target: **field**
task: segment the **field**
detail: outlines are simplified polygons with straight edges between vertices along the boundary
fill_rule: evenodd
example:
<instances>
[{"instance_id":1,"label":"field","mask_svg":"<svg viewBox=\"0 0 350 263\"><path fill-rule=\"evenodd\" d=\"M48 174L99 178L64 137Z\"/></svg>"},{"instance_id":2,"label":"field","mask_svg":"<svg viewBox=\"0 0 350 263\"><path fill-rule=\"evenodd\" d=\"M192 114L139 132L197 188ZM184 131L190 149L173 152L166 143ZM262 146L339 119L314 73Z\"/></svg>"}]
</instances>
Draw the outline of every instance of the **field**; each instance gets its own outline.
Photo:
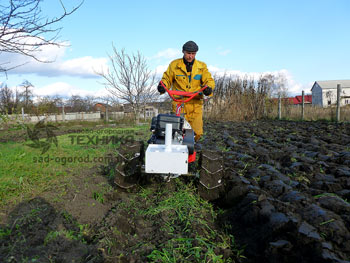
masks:
<instances>
[{"instance_id":1,"label":"field","mask_svg":"<svg viewBox=\"0 0 350 263\"><path fill-rule=\"evenodd\" d=\"M27 132L22 130L0 131L0 196L1 200L0 229L0 262L348 262L350 255L350 144L350 123L274 121L258 121L253 122L209 122L205 124L205 133L197 146L199 152L214 151L223 155L225 173L223 186L209 191L203 190L197 179L184 176L167 182L155 177L142 179L138 186L128 191L119 189L113 182L116 152L126 139L145 140L149 137L148 125L129 127L95 127L87 132L78 127L57 127L57 147L54 140L46 138L51 144L47 152L38 144L39 149L28 145L36 141L28 140ZM111 134L118 136L116 141L107 140Z\"/></svg>"},{"instance_id":2,"label":"field","mask_svg":"<svg viewBox=\"0 0 350 263\"><path fill-rule=\"evenodd\" d=\"M207 135L203 144L221 148L225 153L225 164L227 171L228 181L222 198L218 205L225 211L220 218L221 223L231 226L231 233L239 245L246 245L244 255L252 262L348 262L350 255L350 203L350 134L350 125L324 122L260 121L241 123L224 123L207 125Z\"/></svg>"}]
</instances>

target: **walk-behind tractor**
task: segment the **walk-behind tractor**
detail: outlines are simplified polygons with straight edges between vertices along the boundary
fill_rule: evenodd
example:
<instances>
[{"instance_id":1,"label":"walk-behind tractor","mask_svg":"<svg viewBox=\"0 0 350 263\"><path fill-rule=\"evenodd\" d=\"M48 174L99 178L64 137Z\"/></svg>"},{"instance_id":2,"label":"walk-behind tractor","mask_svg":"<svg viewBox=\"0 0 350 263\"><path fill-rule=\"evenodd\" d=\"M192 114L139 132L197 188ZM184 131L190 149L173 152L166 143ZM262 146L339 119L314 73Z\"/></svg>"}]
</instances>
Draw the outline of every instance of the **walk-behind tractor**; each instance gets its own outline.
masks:
<instances>
[{"instance_id":1,"label":"walk-behind tractor","mask_svg":"<svg viewBox=\"0 0 350 263\"><path fill-rule=\"evenodd\" d=\"M195 135L191 126L187 121L184 116L187 112L181 113L185 103L193 99L197 96L202 95L202 91L208 87L206 86L195 92L187 92L174 90L170 90L161 82L166 91L173 101L177 102L176 114L160 114L152 119L151 128L152 133L151 137L148 141L148 148L144 150L144 143L139 141L121 145L118 152L117 162L115 170L115 184L120 187L126 189L130 188L138 184L144 175L151 176L159 176L168 181L181 175L194 176L199 179L199 187L204 195L209 199L215 199L223 186L223 180L224 174L222 153L209 150L200 149L197 157L195 142Z\"/></svg>"}]
</instances>

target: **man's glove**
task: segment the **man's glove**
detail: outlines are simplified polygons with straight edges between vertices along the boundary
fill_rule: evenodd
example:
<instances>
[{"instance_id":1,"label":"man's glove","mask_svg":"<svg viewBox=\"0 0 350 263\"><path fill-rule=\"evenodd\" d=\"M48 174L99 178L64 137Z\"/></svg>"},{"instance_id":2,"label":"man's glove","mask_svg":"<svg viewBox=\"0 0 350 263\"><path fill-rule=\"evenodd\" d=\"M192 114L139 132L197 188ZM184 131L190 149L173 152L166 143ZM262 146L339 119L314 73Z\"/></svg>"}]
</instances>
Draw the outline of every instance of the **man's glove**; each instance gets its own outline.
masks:
<instances>
[{"instance_id":1,"label":"man's glove","mask_svg":"<svg viewBox=\"0 0 350 263\"><path fill-rule=\"evenodd\" d=\"M160 94L164 94L166 90L165 89L160 82L157 88L157 89Z\"/></svg>"},{"instance_id":2,"label":"man's glove","mask_svg":"<svg viewBox=\"0 0 350 263\"><path fill-rule=\"evenodd\" d=\"M206 96L210 96L208 95L212 94L212 88L211 87L207 87L207 88L203 90L203 94Z\"/></svg>"}]
</instances>

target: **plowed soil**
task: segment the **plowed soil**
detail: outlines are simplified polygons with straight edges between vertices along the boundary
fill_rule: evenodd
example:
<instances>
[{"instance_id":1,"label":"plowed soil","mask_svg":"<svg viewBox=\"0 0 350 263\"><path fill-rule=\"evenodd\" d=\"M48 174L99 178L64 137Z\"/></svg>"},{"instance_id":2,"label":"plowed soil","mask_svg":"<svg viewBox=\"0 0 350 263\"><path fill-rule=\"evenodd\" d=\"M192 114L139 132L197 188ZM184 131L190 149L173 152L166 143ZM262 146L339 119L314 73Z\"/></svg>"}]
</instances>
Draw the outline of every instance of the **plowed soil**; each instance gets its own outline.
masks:
<instances>
[{"instance_id":1,"label":"plowed soil","mask_svg":"<svg viewBox=\"0 0 350 263\"><path fill-rule=\"evenodd\" d=\"M224 262L350 262L350 123L271 121L212 123L205 123L205 135L195 147L200 151L216 152L223 156L223 185L203 194L197 181L185 178L168 182L150 181L131 191L110 190L101 197L99 186L103 183L113 185L109 167L100 168L93 177L90 172L77 178L76 182L67 187L67 193L60 204L51 202L50 194L24 202L8 212L6 224L0 226L0 262L151 262L156 251L171 247L173 240L185 237L199 247L198 253L171 262L206 262L205 257L210 249ZM182 191L185 183L192 183L199 189L198 194L211 201L219 212L217 218L210 214L191 214L191 207L179 207L185 217L179 221L171 221L177 211L157 210L167 200ZM212 247L212 244L224 244L221 234L228 231L234 237L235 245L229 244L225 247ZM188 225L188 215L202 220L203 224ZM207 236L204 247L197 235ZM204 205L196 194L193 203ZM237 257L239 249L244 249L244 257ZM178 246L172 249L177 252L182 248Z\"/></svg>"},{"instance_id":2,"label":"plowed soil","mask_svg":"<svg viewBox=\"0 0 350 263\"><path fill-rule=\"evenodd\" d=\"M224 150L226 174L226 188L217 204L226 210L220 222L232 225L231 231L240 245L245 245L245 254L248 262L349 262L350 254L350 124L337 124L325 122L258 121L260 122L210 124L206 126L207 135L202 142L202 146Z\"/></svg>"}]
</instances>

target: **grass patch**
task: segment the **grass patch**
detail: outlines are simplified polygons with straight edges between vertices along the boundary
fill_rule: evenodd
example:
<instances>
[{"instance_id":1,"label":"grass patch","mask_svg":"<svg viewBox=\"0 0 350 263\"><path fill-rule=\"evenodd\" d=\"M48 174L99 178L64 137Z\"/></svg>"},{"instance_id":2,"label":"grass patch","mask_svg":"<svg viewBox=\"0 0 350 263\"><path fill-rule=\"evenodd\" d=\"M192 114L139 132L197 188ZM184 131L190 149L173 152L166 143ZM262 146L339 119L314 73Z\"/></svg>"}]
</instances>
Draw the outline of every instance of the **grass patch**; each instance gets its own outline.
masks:
<instances>
[{"instance_id":1,"label":"grass patch","mask_svg":"<svg viewBox=\"0 0 350 263\"><path fill-rule=\"evenodd\" d=\"M18 142L12 142L0 143L0 194L1 206L5 206L11 203L15 204L32 197L36 196L45 191L63 188L73 175L81 173L97 165L108 163L110 159L105 155L109 152L114 152L121 142L129 135L129 139L133 139L138 140L148 134L149 125L145 125L128 128L111 128L100 130L87 130L87 132L72 133L63 135L57 137L58 146L52 144L50 148L46 153L42 154L40 149L36 149L28 146L32 141ZM112 136L116 136L114 142L109 138ZM79 144L77 140L78 135L80 139Z\"/></svg>"},{"instance_id":2,"label":"grass patch","mask_svg":"<svg viewBox=\"0 0 350 263\"><path fill-rule=\"evenodd\" d=\"M145 210L139 212L149 217L153 220L155 220L165 214L167 219L164 223L163 230L169 234L170 238L167 243L158 246L147 258L153 262L234 262L230 258L226 258L221 254L226 248L238 252L234 247L234 241L233 237L225 233L221 233L215 227L214 222L217 216L211 204L199 197L192 185L185 185L179 179L177 182L177 189L168 196L154 205Z\"/></svg>"},{"instance_id":3,"label":"grass patch","mask_svg":"<svg viewBox=\"0 0 350 263\"><path fill-rule=\"evenodd\" d=\"M131 234L121 232L115 233L105 236L101 243L104 249L112 255L114 250L117 256L119 254L115 251L137 251L145 257L140 259L149 262L233 262L239 258L244 258L243 251L238 249L235 244L233 236L227 233L216 225L215 221L218 215L211 204L200 197L192 184L184 183L180 177L167 184L160 184L143 189L126 202L121 202L115 210L120 214L126 214L131 223L142 218L142 225L148 229L155 229L149 235L153 237L152 240L146 238L142 239L142 235L138 237L131 236ZM137 240L135 247L128 247L126 243L132 243ZM151 247L152 251L145 254L142 253Z\"/></svg>"}]
</instances>

